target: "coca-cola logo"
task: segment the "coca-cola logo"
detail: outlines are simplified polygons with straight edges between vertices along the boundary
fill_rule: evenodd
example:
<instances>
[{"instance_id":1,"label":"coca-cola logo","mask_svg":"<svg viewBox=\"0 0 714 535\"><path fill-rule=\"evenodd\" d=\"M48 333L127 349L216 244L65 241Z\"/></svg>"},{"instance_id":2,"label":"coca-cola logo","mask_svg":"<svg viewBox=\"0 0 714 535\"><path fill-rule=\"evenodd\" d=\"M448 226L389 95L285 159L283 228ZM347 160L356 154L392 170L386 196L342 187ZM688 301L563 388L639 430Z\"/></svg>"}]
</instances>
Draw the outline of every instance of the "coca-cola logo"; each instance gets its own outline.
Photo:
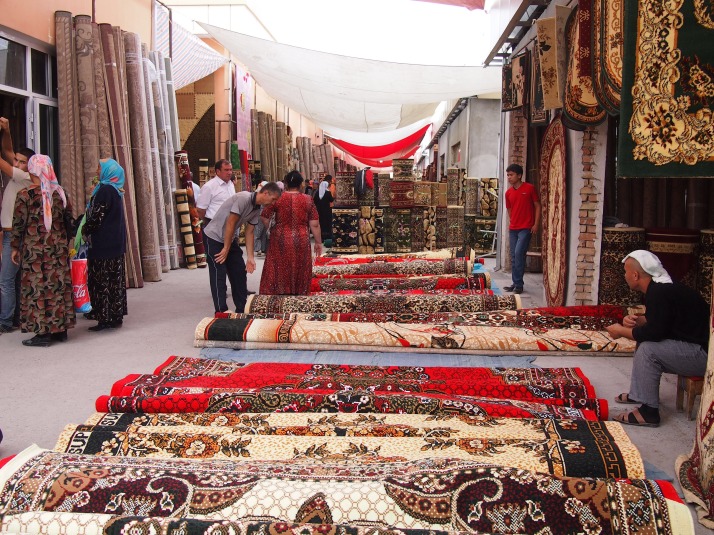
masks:
<instances>
[{"instance_id":1,"label":"coca-cola logo","mask_svg":"<svg viewBox=\"0 0 714 535\"><path fill-rule=\"evenodd\" d=\"M87 296L88 292L86 285L73 285L73 294L74 298L78 299L83 298Z\"/></svg>"}]
</instances>

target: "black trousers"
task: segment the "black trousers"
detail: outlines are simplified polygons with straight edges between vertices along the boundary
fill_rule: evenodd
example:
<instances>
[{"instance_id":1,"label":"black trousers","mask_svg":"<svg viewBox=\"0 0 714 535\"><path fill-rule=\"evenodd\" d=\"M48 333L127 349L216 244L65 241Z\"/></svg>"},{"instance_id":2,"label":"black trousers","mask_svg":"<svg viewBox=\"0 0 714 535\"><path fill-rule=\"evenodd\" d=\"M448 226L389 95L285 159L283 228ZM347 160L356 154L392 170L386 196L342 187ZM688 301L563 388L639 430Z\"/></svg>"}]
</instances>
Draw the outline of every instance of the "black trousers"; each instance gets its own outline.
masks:
<instances>
[{"instance_id":1,"label":"black trousers","mask_svg":"<svg viewBox=\"0 0 714 535\"><path fill-rule=\"evenodd\" d=\"M227 299L227 290L226 277L230 283L236 312L240 313L244 311L247 298L247 275L245 263L243 259L242 250L238 243L234 240L224 263L220 264L215 261L215 256L223 249L223 243L204 235L206 248L212 297L214 305L215 312L224 312L228 310Z\"/></svg>"}]
</instances>

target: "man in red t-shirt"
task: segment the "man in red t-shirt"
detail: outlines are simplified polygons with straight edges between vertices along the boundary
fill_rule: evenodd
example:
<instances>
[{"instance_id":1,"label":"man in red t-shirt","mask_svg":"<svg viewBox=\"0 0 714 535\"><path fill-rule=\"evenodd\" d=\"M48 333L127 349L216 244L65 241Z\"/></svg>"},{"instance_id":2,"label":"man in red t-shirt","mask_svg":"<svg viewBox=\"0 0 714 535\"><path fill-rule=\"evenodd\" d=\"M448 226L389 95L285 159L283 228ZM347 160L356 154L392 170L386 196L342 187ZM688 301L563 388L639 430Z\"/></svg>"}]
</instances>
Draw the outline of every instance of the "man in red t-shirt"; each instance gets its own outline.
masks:
<instances>
[{"instance_id":1,"label":"man in red t-shirt","mask_svg":"<svg viewBox=\"0 0 714 535\"><path fill-rule=\"evenodd\" d=\"M506 291L519 294L523 292L524 282L523 278L525 267L526 256L532 234L538 231L541 215L541 204L533 185L522 181L523 169L519 164L510 164L506 170L507 180L511 187L505 193L506 207L510 218L509 232L512 278L513 285L504 287Z\"/></svg>"}]
</instances>

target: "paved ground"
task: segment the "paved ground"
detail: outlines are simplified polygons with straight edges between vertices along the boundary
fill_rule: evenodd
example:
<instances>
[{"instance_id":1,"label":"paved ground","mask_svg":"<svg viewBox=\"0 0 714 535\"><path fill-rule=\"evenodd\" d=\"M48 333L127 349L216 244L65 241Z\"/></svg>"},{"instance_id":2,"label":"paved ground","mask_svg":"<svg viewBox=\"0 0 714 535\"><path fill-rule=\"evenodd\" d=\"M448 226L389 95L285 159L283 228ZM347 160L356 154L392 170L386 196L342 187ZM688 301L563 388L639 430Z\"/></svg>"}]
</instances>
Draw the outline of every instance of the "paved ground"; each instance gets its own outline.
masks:
<instances>
[{"instance_id":1,"label":"paved ground","mask_svg":"<svg viewBox=\"0 0 714 535\"><path fill-rule=\"evenodd\" d=\"M31 336L17 332L0 336L0 428L6 436L0 447L0 458L16 453L33 443L51 449L65 424L83 422L94 410L94 401L100 395L108 393L113 382L131 373L150 373L170 355L199 356L199 349L193 347L194 331L198 322L213 311L206 269L187 270L181 269L164 274L162 282L146 283L144 289L129 289L129 313L121 329L92 333L86 329L96 323L80 318L67 343L57 343L49 348L27 348L20 341ZM689 452L693 443L695 424L674 409L676 384L674 376L664 375L661 387L663 424L658 428L628 428L628 432L647 462L673 478L675 457ZM538 355L536 364L543 367L580 366L591 380L599 397L612 400L615 395L628 390L631 357L566 357ZM524 307L543 306L541 274L526 274L525 292L522 296ZM495 286L501 287L510 284L510 274L493 272ZM259 273L249 276L249 290L257 291L259 282ZM712 533L697 523L697 533ZM611 414L620 409L611 401ZM487 259L487 266L494 267L494 259ZM262 265L263 259L258 257L258 273Z\"/></svg>"}]
</instances>

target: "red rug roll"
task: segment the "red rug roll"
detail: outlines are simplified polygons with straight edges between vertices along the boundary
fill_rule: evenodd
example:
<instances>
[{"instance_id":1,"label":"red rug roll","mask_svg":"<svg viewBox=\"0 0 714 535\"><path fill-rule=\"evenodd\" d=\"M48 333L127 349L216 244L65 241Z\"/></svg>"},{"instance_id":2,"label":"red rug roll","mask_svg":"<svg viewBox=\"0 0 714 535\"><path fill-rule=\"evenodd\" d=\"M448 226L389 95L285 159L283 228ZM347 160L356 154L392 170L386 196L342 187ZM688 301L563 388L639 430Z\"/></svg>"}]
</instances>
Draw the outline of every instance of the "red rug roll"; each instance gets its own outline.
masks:
<instances>
[{"instance_id":1,"label":"red rug roll","mask_svg":"<svg viewBox=\"0 0 714 535\"><path fill-rule=\"evenodd\" d=\"M365 413L446 414L458 414L467 417L479 417L542 418L598 420L596 413L593 409L580 409L569 400L544 400L537 402L471 398L428 394L413 395L397 394L378 395L362 392L289 391L283 392L266 391L216 394L187 394L162 396L134 397L100 396L94 405L98 412L123 413L186 413L190 412L209 413L221 412L228 413L283 412L283 411L332 413L341 412ZM607 419L607 402L603 400L591 400L599 405L594 409L601 410L600 419Z\"/></svg>"}]
</instances>

